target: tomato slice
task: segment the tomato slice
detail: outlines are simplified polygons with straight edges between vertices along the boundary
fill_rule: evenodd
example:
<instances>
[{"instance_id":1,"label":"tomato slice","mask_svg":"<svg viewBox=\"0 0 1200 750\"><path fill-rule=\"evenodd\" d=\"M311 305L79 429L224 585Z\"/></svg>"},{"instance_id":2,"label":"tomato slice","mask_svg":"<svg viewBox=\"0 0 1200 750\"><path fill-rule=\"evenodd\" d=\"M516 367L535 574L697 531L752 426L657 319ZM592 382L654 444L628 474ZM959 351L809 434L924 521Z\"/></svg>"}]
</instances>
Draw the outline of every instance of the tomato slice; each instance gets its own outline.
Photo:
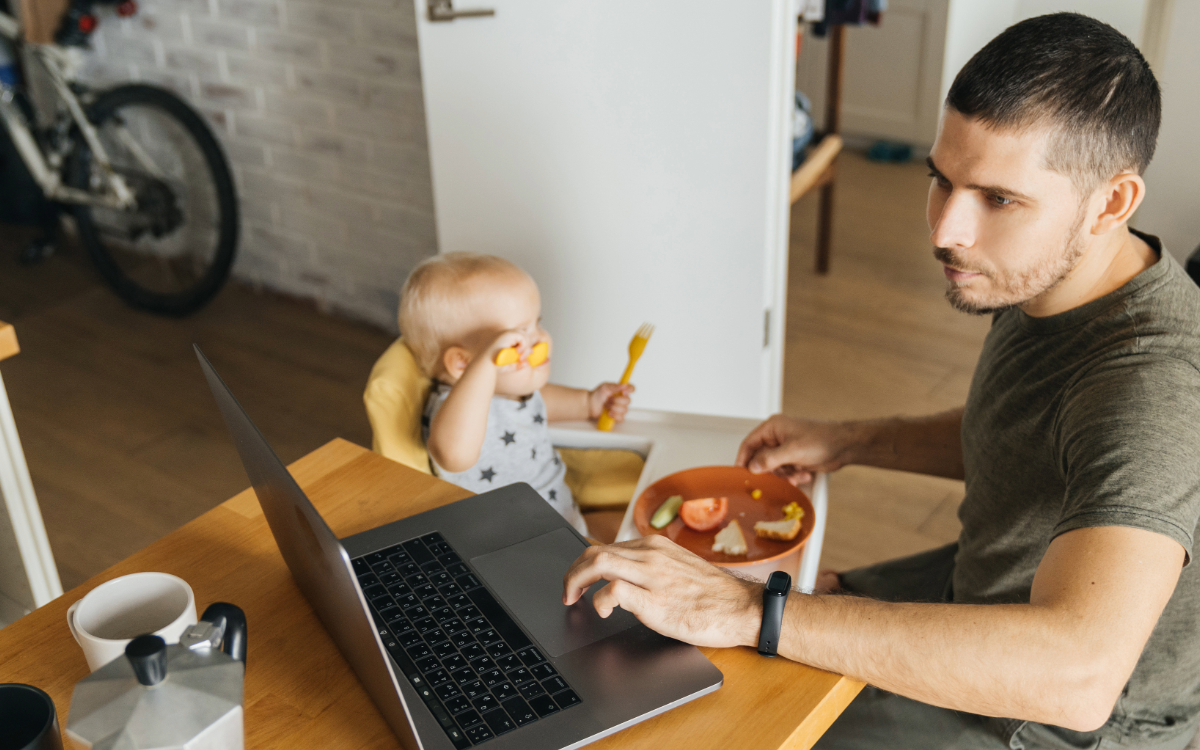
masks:
<instances>
[{"instance_id":1,"label":"tomato slice","mask_svg":"<svg viewBox=\"0 0 1200 750\"><path fill-rule=\"evenodd\" d=\"M728 510L728 500L724 497L718 498L706 498L689 500L682 503L679 512L679 516L688 527L696 531L708 531L716 528L724 521Z\"/></svg>"}]
</instances>

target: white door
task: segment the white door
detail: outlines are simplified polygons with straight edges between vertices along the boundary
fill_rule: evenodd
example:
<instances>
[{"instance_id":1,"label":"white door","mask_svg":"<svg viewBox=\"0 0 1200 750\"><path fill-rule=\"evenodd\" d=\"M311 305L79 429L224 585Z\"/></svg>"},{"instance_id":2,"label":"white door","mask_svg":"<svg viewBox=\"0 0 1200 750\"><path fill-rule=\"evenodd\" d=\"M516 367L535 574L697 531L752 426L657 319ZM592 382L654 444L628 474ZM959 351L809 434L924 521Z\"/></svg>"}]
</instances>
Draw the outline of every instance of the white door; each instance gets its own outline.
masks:
<instances>
[{"instance_id":1,"label":"white door","mask_svg":"<svg viewBox=\"0 0 1200 750\"><path fill-rule=\"evenodd\" d=\"M780 406L787 246L790 100L794 80L794 0L455 0L457 11L489 7L496 15L430 22L426 0L417 0L419 41L440 250L488 252L511 258L531 272L542 289L545 325L555 337L553 381L583 387L621 375L630 336L644 320L658 327L635 373L640 408L759 417Z\"/></svg>"}]
</instances>

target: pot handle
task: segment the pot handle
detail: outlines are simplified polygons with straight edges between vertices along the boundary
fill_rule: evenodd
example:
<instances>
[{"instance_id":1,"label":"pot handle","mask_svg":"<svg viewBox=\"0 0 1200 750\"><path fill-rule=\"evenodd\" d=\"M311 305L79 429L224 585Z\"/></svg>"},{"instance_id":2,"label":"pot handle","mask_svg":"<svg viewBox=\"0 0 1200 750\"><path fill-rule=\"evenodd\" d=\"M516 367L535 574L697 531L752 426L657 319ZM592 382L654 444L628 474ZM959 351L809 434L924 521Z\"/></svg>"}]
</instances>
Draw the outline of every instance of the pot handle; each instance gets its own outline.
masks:
<instances>
[{"instance_id":1,"label":"pot handle","mask_svg":"<svg viewBox=\"0 0 1200 750\"><path fill-rule=\"evenodd\" d=\"M246 664L247 644L247 624L245 615L242 609L233 604L222 602L210 604L206 609L200 619L212 623L217 626L224 622L224 633L222 647L222 651L234 659Z\"/></svg>"}]
</instances>

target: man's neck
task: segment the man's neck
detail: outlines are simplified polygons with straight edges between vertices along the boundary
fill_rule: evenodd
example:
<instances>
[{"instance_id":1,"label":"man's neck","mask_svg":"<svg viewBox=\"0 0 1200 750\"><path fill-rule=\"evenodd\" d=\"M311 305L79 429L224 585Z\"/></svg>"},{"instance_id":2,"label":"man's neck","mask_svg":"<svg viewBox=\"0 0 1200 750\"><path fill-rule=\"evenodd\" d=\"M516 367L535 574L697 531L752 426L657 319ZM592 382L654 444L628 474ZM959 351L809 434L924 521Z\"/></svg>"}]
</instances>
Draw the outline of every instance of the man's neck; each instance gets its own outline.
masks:
<instances>
[{"instance_id":1,"label":"man's neck","mask_svg":"<svg viewBox=\"0 0 1200 750\"><path fill-rule=\"evenodd\" d=\"M1088 249L1076 267L1057 286L1018 307L1032 317L1048 317L1079 307L1119 289L1159 260L1159 255L1144 241L1124 226Z\"/></svg>"}]
</instances>

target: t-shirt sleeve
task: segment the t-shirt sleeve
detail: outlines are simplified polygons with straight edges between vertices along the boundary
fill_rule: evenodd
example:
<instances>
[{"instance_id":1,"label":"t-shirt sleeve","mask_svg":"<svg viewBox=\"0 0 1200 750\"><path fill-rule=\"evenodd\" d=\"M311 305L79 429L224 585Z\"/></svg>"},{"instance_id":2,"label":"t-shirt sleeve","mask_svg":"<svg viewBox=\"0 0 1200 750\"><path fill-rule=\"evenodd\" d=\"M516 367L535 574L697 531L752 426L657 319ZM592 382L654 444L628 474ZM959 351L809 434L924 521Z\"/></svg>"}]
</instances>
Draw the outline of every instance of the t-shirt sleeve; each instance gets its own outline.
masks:
<instances>
[{"instance_id":1,"label":"t-shirt sleeve","mask_svg":"<svg viewBox=\"0 0 1200 750\"><path fill-rule=\"evenodd\" d=\"M1200 372L1191 363L1162 355L1132 354L1096 366L1070 387L1059 410L1057 426L1061 463L1066 486L1062 510L1054 535L1083 527L1122 526L1144 529L1166 535L1183 545L1190 561L1200 506Z\"/></svg>"}]
</instances>

